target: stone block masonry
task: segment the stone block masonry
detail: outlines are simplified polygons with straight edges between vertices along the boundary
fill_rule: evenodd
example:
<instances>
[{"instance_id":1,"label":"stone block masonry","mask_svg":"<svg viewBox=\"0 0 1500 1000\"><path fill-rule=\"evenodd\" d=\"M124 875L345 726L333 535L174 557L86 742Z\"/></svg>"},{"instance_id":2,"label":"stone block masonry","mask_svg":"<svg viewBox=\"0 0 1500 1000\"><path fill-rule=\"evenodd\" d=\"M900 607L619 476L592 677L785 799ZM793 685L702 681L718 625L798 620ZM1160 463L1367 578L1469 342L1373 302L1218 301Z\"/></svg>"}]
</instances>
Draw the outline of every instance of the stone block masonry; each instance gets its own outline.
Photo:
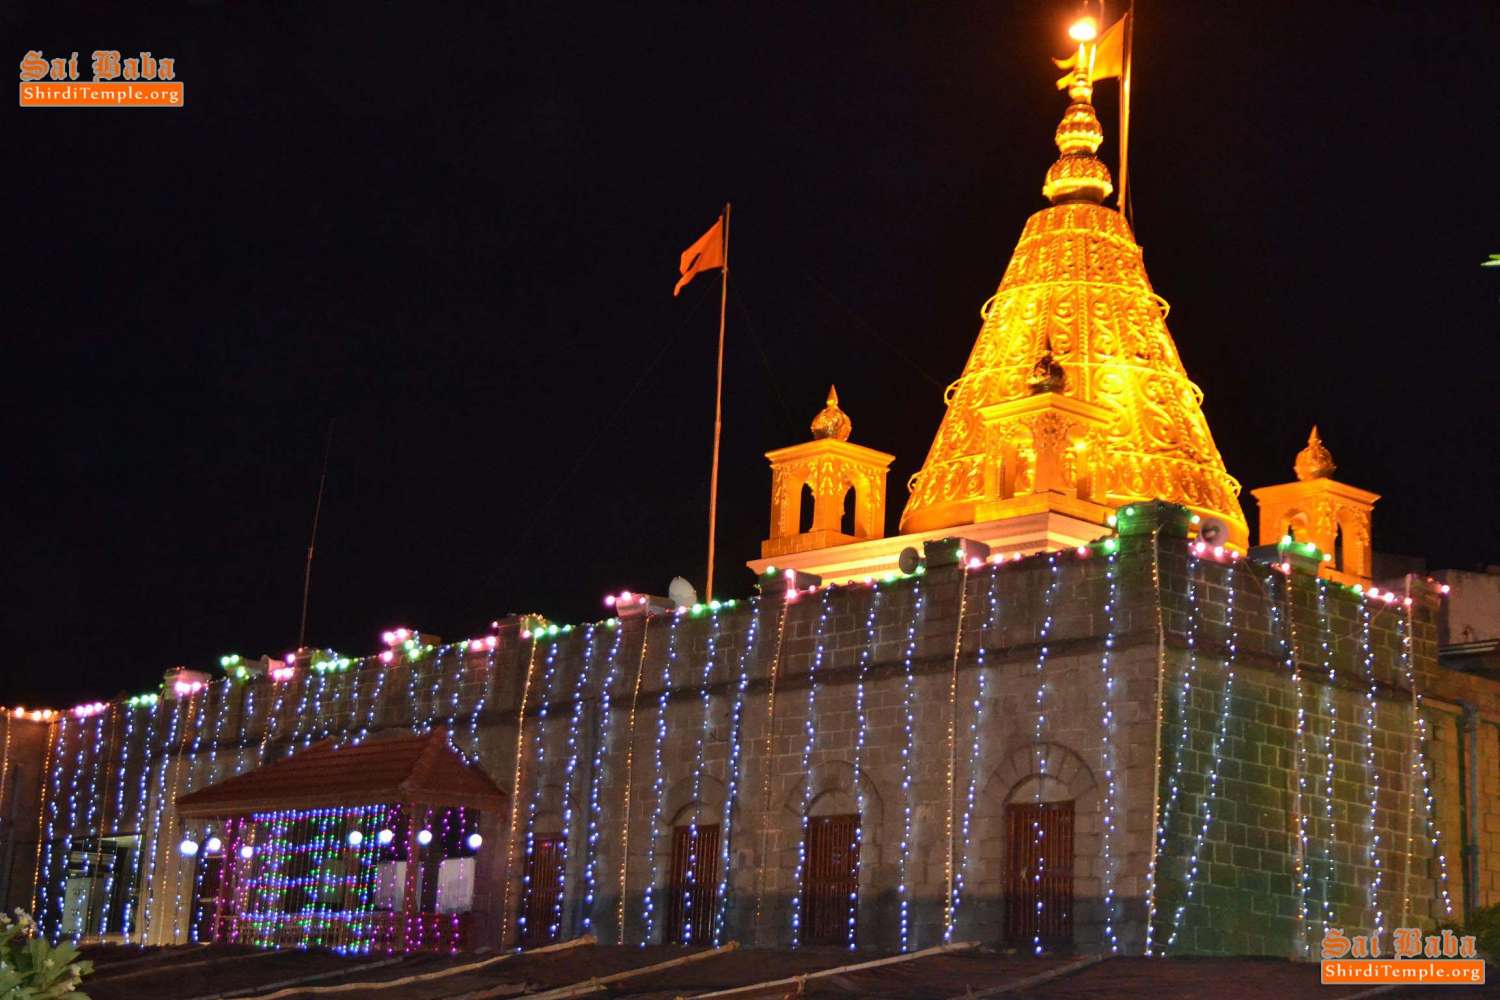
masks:
<instances>
[{"instance_id":1,"label":"stone block masonry","mask_svg":"<svg viewBox=\"0 0 1500 1000\"><path fill-rule=\"evenodd\" d=\"M546 834L564 837L558 933L642 944L686 933L674 893L707 895L691 938L773 946L820 941L891 950L973 938L998 947L1203 953L1304 955L1326 925L1360 928L1449 920L1471 866L1485 900L1500 892L1493 842L1465 857L1460 837L1498 829L1494 727L1478 732L1481 796L1458 803L1461 714L1436 659L1429 595L1388 603L1276 567L1192 552L1184 538L1134 533L1074 552L745 601L687 612L528 632L521 620L502 621L493 646L465 643L315 673L302 661L287 679L222 680L173 701L110 705L99 721L67 718L43 727L50 749L31 779L41 802L33 897L50 934L86 937L102 932L155 943L190 940L195 863L178 855L175 796L324 739L378 738L381 732L439 726L514 799L504 815L484 818L485 855L474 897L477 923L495 944L517 939L518 917L543 880L528 865L527 844ZM121 878L131 881L129 916L68 909L67 851L84 837L140 838ZM715 859L682 867L692 830L719 827ZM842 817L857 817L850 844L814 841ZM1039 849L1035 816L1070 816ZM1041 904L1045 935L1018 923ZM1494 710L1496 695L1486 687L1463 693Z\"/></svg>"}]
</instances>

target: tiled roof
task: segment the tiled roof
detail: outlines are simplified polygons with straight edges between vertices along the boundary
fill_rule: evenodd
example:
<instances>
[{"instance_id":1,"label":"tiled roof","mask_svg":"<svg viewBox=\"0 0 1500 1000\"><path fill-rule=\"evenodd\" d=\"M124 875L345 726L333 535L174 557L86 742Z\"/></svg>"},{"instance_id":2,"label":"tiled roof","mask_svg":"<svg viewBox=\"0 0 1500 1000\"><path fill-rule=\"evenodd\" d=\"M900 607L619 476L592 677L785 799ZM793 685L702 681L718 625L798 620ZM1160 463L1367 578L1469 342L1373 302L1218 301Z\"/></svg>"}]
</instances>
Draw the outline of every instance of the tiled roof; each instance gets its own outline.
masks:
<instances>
[{"instance_id":1,"label":"tiled roof","mask_svg":"<svg viewBox=\"0 0 1500 1000\"><path fill-rule=\"evenodd\" d=\"M403 734L341 745L330 739L312 745L291 756L177 797L178 813L184 817L221 817L263 811L399 803L418 803L489 810L502 808L507 797L483 771L467 763L448 743L445 730L438 729L426 734Z\"/></svg>"}]
</instances>

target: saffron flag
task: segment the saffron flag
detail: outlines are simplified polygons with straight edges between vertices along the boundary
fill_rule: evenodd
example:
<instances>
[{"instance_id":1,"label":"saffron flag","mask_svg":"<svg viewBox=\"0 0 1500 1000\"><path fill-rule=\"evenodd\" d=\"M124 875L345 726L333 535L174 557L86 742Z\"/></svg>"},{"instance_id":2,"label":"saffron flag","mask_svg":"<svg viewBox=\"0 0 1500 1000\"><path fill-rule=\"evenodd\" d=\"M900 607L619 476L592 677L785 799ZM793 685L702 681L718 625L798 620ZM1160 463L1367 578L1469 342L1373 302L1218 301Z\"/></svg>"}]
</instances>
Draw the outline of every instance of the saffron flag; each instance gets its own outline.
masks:
<instances>
[{"instance_id":1,"label":"saffron flag","mask_svg":"<svg viewBox=\"0 0 1500 1000\"><path fill-rule=\"evenodd\" d=\"M698 273L724 267L724 253L723 238L724 220L722 215L704 234L682 253L680 260L680 272L681 276L674 289L674 298Z\"/></svg>"},{"instance_id":2,"label":"saffron flag","mask_svg":"<svg viewBox=\"0 0 1500 1000\"><path fill-rule=\"evenodd\" d=\"M1124 47L1127 13L1102 33L1093 46L1090 81L1122 77L1124 68ZM1078 57L1076 52L1066 59L1053 59L1058 68L1070 71L1076 69ZM1071 72L1057 81L1058 90L1065 90L1071 83L1074 76Z\"/></svg>"}]
</instances>

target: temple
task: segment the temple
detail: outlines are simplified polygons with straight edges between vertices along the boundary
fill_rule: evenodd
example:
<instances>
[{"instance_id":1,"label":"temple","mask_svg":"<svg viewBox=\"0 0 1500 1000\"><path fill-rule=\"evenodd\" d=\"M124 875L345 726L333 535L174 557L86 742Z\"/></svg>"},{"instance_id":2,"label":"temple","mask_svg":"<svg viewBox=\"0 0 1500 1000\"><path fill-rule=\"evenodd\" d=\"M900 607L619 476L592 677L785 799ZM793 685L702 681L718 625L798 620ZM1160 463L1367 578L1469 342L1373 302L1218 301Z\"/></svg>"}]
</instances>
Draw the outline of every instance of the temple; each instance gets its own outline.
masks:
<instances>
[{"instance_id":1,"label":"temple","mask_svg":"<svg viewBox=\"0 0 1500 1000\"><path fill-rule=\"evenodd\" d=\"M1048 171L1042 193L1052 204L1029 218L996 293L981 309L981 329L964 370L943 394L947 408L922 468L912 477L898 536L883 538L867 529L843 535L818 522L807 532L791 531L785 459L771 452L776 488L772 533L753 569L777 565L841 582L895 570L900 551L945 534L961 533L1009 554L1072 548L1101 536L1114 509L1133 501L1157 498L1182 504L1210 523L1216 539L1243 551L1249 533L1239 501L1239 484L1227 473L1202 411L1202 391L1187 376L1166 325L1167 304L1153 289L1129 226L1119 212L1102 204L1112 189L1108 168L1096 157L1103 133L1091 103L1092 81L1076 73L1069 88L1070 102L1055 134L1059 157ZM792 535L803 540L793 548L775 543Z\"/></svg>"},{"instance_id":2,"label":"temple","mask_svg":"<svg viewBox=\"0 0 1500 1000\"><path fill-rule=\"evenodd\" d=\"M1447 925L1500 900L1500 575L1385 567L1372 542L1373 492L1341 483L1316 430L1294 463L1295 481L1260 488L1257 544L1174 342L1127 220L1112 206L1086 42L1081 44L1039 210L1025 224L921 467L910 480L897 534L886 535L889 454L859 442L832 386L806 440L770 450L770 521L748 596L693 604L633 591L607 596L607 618L575 625L510 615L457 642L401 627L366 657L313 648L168 671L159 690L60 710L12 707L3 713L3 903L30 907L50 937L159 945L213 942L378 953L532 947L592 934L604 943L846 948L900 953L960 940L1027 953L1314 955L1324 930Z\"/></svg>"}]
</instances>

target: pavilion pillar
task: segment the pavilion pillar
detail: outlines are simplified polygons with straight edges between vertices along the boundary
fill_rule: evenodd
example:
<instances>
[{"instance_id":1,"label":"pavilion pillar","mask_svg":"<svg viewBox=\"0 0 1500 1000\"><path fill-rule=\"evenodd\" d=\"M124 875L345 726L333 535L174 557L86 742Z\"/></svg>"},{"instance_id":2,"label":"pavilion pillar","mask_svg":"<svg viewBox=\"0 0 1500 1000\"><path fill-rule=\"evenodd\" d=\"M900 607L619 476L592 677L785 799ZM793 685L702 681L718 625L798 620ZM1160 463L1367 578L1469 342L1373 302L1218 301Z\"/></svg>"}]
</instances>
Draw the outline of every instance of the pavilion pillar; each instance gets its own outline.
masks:
<instances>
[{"instance_id":1,"label":"pavilion pillar","mask_svg":"<svg viewBox=\"0 0 1500 1000\"><path fill-rule=\"evenodd\" d=\"M406 952L412 950L412 937L414 928L420 929L423 876L422 865L423 852L418 840L418 834L424 827L428 808L422 803L403 803L402 807L406 818L406 867L402 898L402 916L399 922L401 951Z\"/></svg>"}]
</instances>

